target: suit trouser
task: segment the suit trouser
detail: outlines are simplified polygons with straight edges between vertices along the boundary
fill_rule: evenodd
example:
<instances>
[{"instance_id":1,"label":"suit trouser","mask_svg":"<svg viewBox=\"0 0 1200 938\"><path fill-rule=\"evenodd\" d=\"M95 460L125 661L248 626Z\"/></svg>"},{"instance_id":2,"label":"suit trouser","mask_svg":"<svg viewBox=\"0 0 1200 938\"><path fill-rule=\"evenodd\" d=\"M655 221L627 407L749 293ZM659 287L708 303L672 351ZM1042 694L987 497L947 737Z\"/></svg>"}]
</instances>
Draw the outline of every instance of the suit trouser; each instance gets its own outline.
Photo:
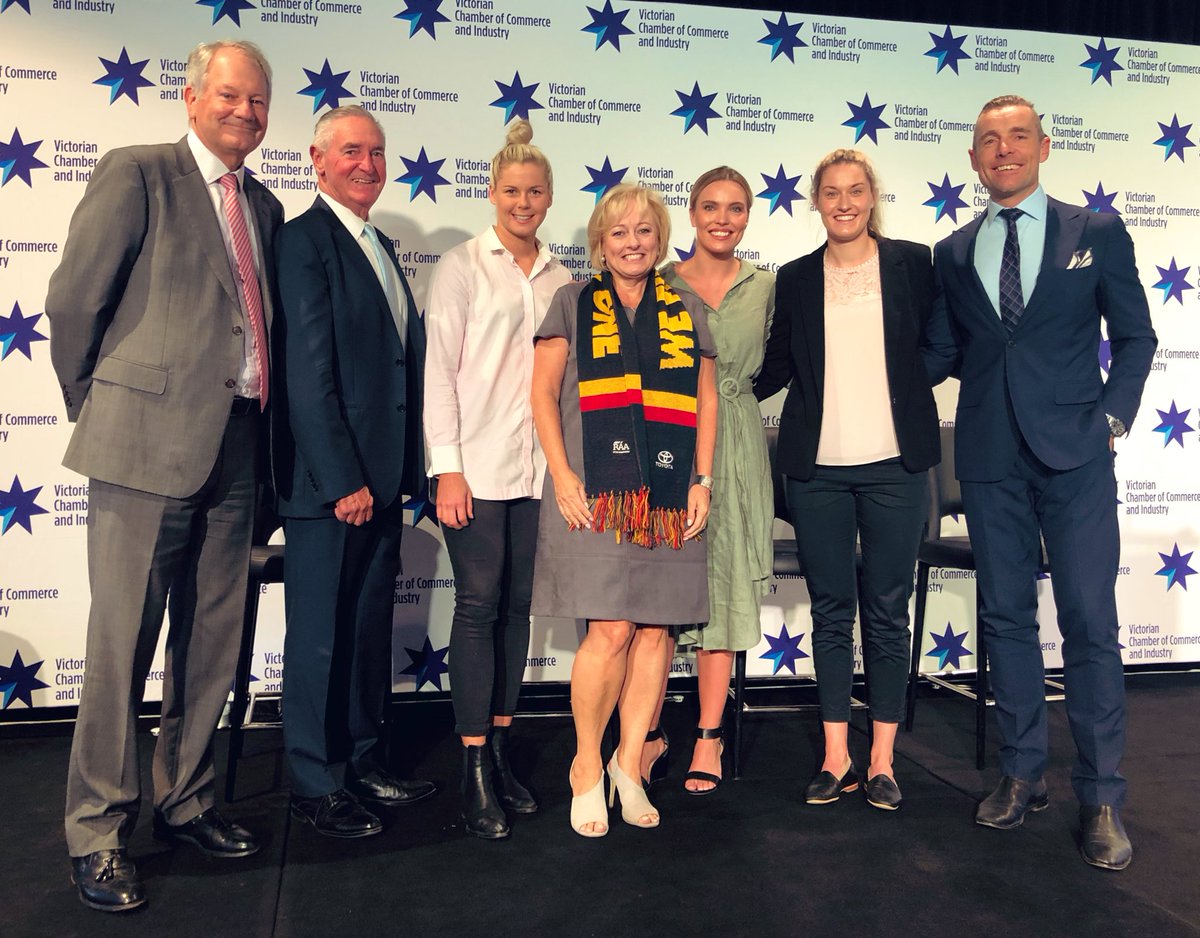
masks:
<instances>
[{"instance_id":1,"label":"suit trouser","mask_svg":"<svg viewBox=\"0 0 1200 938\"><path fill-rule=\"evenodd\" d=\"M501 501L475 498L473 521L460 531L444 526L442 532L455 576L455 608L451 631L449 661L452 699L456 718L455 732L462 736L486 736L493 716L510 716L515 713L528 653L530 630L530 608L540 506L539 499L525 498Z\"/></svg>"},{"instance_id":2,"label":"suit trouser","mask_svg":"<svg viewBox=\"0 0 1200 938\"><path fill-rule=\"evenodd\" d=\"M162 717L152 765L155 807L173 824L184 823L214 805L213 735L232 683L242 625L255 501L256 415L230 417L216 463L203 487L191 497L177 499L90 480L87 536L91 601L86 648L86 676L71 750L66 799L66 837L72 857L125 846L137 819L141 797L136 720L166 609L169 605L162 697Z\"/></svg>"},{"instance_id":3,"label":"suit trouser","mask_svg":"<svg viewBox=\"0 0 1200 938\"><path fill-rule=\"evenodd\" d=\"M812 643L822 721L849 722L853 672L853 623L860 600L865 663L871 718L879 722L899 723L903 712L911 641L908 609L919 542L926 515L928 484L926 472L908 472L897 458L871 464L851 466L817 466L811 480L786 479L786 494L795 529L798 553L810 596L813 625ZM855 565L856 540L862 544L861 598Z\"/></svg>"},{"instance_id":4,"label":"suit trouser","mask_svg":"<svg viewBox=\"0 0 1200 938\"><path fill-rule=\"evenodd\" d=\"M358 527L330 518L284 520L286 633L284 650L283 721L286 756L296 797L321 797L343 787L348 776L363 776L383 766L381 740L385 709L392 687L392 630L395 584L399 569L403 518L399 497L390 508L376 511L372 520Z\"/></svg>"},{"instance_id":5,"label":"suit trouser","mask_svg":"<svg viewBox=\"0 0 1200 938\"><path fill-rule=\"evenodd\" d=\"M1045 542L1062 641L1067 716L1078 753L1071 779L1080 804L1122 805L1126 784L1118 769L1125 743L1125 694L1115 597L1119 552L1116 484L1111 456L1106 453L1075 469L1060 472L1043 465L1023 443L1011 469L999 482L961 482L965 513L978 568L978 586L1001 744L1000 757L1002 774L1029 780L1041 778L1047 761L1047 735L1043 658L1037 618L1036 576L1040 557L1039 529Z\"/></svg>"}]
</instances>

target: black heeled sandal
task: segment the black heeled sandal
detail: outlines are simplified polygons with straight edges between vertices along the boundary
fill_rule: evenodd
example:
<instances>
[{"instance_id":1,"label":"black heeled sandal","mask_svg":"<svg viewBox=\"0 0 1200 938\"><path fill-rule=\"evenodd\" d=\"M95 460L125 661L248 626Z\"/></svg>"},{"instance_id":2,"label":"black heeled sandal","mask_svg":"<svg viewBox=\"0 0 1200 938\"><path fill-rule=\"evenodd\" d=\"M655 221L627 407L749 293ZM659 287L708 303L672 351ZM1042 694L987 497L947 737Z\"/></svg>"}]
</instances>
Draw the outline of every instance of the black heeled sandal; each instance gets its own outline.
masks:
<instances>
[{"instance_id":1,"label":"black heeled sandal","mask_svg":"<svg viewBox=\"0 0 1200 938\"><path fill-rule=\"evenodd\" d=\"M683 780L683 787L686 794L694 796L703 796L711 794L720 787L723 777L710 773L692 770L686 773ZM723 736L723 728L719 726L715 728L697 728L696 738L700 740L705 739L715 739L719 740L718 749L718 758L722 760L724 751ZM713 783L713 787L701 790L692 790L687 788L686 784L687 780L699 780Z\"/></svg>"},{"instance_id":2,"label":"black heeled sandal","mask_svg":"<svg viewBox=\"0 0 1200 938\"><path fill-rule=\"evenodd\" d=\"M645 743L663 740L664 748L660 753L651 763L649 767L649 776L641 779L643 789L648 790L656 782L664 779L667 775L669 763L669 740L665 732L660 725L646 734Z\"/></svg>"}]
</instances>

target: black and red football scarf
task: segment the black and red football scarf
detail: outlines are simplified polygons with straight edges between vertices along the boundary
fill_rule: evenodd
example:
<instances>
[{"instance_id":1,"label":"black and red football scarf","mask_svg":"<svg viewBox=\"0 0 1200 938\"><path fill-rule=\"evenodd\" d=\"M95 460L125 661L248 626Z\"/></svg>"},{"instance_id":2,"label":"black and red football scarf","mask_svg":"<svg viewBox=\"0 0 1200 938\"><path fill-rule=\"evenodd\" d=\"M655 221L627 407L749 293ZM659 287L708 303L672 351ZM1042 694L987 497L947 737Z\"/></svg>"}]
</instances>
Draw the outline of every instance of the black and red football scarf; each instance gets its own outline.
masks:
<instances>
[{"instance_id":1,"label":"black and red football scarf","mask_svg":"<svg viewBox=\"0 0 1200 938\"><path fill-rule=\"evenodd\" d=\"M694 323L681 300L656 271L651 271L632 325L623 313L609 272L594 277L580 294L577 312L577 350L585 477L594 531L614 531L618 540L649 548L664 546L682 549L696 436L699 353Z\"/></svg>"}]
</instances>

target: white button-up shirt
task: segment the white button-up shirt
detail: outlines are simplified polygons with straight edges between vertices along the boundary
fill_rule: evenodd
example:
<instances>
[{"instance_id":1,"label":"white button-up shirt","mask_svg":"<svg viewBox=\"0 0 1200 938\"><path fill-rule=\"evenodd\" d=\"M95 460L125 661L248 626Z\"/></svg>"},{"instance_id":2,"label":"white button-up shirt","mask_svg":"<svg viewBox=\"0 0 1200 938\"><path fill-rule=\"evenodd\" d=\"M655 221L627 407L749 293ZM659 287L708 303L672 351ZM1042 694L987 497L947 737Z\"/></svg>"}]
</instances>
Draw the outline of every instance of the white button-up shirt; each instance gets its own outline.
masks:
<instances>
[{"instance_id":1,"label":"white button-up shirt","mask_svg":"<svg viewBox=\"0 0 1200 938\"><path fill-rule=\"evenodd\" d=\"M427 300L424 424L431 476L462 471L475 497L494 501L541 495L547 461L536 438L529 399L534 355L533 336L557 290L572 280L571 275L543 244L528 278L491 227L481 234L445 253L434 271Z\"/></svg>"}]
</instances>

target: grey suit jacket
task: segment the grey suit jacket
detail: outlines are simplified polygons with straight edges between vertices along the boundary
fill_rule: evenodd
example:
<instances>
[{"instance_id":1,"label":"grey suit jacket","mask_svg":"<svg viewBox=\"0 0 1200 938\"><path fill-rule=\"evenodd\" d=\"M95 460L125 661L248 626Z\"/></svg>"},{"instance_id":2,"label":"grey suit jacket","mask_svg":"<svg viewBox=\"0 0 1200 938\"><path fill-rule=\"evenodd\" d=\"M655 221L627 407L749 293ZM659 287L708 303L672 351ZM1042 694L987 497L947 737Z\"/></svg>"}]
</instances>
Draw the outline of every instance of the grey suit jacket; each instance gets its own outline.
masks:
<instances>
[{"instance_id":1,"label":"grey suit jacket","mask_svg":"<svg viewBox=\"0 0 1200 938\"><path fill-rule=\"evenodd\" d=\"M63 392L68 418L76 424L63 463L88 477L142 491L178 498L193 494L202 486L214 465L230 411L236 380L244 358L243 321L232 271L207 189L185 139L176 143L122 148L109 152L98 163L72 219L61 262L50 281L45 310L52 326L51 358ZM260 184L247 176L244 190L253 215L263 263L260 277L268 329L273 314L274 236L283 219L282 205Z\"/></svg>"}]
</instances>

